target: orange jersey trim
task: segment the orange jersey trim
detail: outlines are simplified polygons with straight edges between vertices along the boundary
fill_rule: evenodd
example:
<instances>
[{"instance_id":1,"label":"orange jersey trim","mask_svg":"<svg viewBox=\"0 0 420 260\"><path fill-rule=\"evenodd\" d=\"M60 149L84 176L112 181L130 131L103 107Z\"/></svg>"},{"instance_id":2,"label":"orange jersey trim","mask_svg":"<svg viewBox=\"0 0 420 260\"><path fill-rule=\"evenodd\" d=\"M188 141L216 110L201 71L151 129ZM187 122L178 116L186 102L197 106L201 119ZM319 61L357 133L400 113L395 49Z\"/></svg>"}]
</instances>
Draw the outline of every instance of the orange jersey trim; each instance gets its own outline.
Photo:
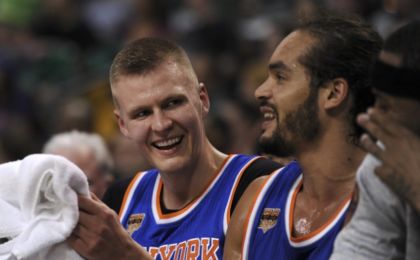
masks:
<instances>
[{"instance_id":1,"label":"orange jersey trim","mask_svg":"<svg viewBox=\"0 0 420 260\"><path fill-rule=\"evenodd\" d=\"M274 172L269 175L268 175L266 179L261 186L258 191L254 196L252 203L248 209L247 216L242 228L244 232L242 234L242 240L241 255L241 259L243 259L243 254L245 242L247 234L247 230L254 207L255 209L256 203L256 202L259 196L269 180L270 180L271 175L278 171L279 170L275 170ZM281 172L278 173L281 174Z\"/></svg>"},{"instance_id":2,"label":"orange jersey trim","mask_svg":"<svg viewBox=\"0 0 420 260\"><path fill-rule=\"evenodd\" d=\"M144 175L145 172L140 172L136 174L136 175L130 183L125 192L118 215L121 220L122 214L125 208L126 203L129 198L130 191L133 189L134 185L140 177Z\"/></svg>"},{"instance_id":3,"label":"orange jersey trim","mask_svg":"<svg viewBox=\"0 0 420 260\"><path fill-rule=\"evenodd\" d=\"M233 199L235 195L237 187L238 187L240 180L241 180L244 173L251 165L252 163L261 158L263 157L259 156L252 159L247 163L245 167L243 167L239 174L237 179L236 180L233 188L232 189L228 203L227 210L227 223L229 224L231 217L230 213L232 204L233 203Z\"/></svg>"},{"instance_id":4,"label":"orange jersey trim","mask_svg":"<svg viewBox=\"0 0 420 260\"><path fill-rule=\"evenodd\" d=\"M291 202L289 216L289 225L290 237L291 241L298 243L312 238L320 233L332 223L337 217L352 197L353 193L348 196L340 205L339 207L329 219L322 226L307 234L298 238L293 236L293 228L294 210L296 202L297 193L301 190L303 183L303 178L293 193L293 196Z\"/></svg>"},{"instance_id":5,"label":"orange jersey trim","mask_svg":"<svg viewBox=\"0 0 420 260\"><path fill-rule=\"evenodd\" d=\"M161 177L159 180L158 188L156 193L156 207L159 219L170 219L170 218L178 216L182 214L191 208L194 203L203 196L214 181L221 173L221 171L224 167L225 165L233 155L228 155L223 161L221 165L219 167L216 174L213 177L206 186L206 188L195 198L190 202L183 208L175 212L168 213L166 214L162 213L160 201L161 201L161 194L163 186L163 183Z\"/></svg>"}]
</instances>

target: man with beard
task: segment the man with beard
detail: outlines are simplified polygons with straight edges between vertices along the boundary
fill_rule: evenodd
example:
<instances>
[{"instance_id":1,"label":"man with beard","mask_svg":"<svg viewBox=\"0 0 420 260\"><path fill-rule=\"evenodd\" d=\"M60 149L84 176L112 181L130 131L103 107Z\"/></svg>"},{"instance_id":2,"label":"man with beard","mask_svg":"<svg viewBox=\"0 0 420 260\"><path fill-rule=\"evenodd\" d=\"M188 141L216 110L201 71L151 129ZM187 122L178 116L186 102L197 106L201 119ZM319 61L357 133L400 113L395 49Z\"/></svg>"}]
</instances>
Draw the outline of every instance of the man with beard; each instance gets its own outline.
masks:
<instances>
[{"instance_id":1,"label":"man with beard","mask_svg":"<svg viewBox=\"0 0 420 260\"><path fill-rule=\"evenodd\" d=\"M342 18L327 14L320 18L305 22L280 43L272 55L268 65L269 75L267 79L255 92L264 119L260 141L266 152L282 156L293 155L299 163L293 162L267 177L262 177L253 182L241 199L234 213L229 227L225 249L225 259L327 259L331 253L335 237L344 224L355 186L355 173L365 154L358 146L356 142L361 130L355 123L356 114L373 102L370 90L370 73L372 65L381 47L381 40L378 34L368 25L356 17Z\"/></svg>"},{"instance_id":2,"label":"man with beard","mask_svg":"<svg viewBox=\"0 0 420 260\"><path fill-rule=\"evenodd\" d=\"M358 122L370 133L362 136L361 142L363 146L369 153L364 160L357 173L357 181L360 192L360 199L352 220L337 238L332 259L419 259L420 253L420 158L420 121L414 116L420 112L420 93L419 88L420 76L420 21L414 21L402 27L392 34L386 41L374 74L374 92L376 96L375 105L366 112L358 117ZM377 143L371 139L378 139Z\"/></svg>"}]
</instances>

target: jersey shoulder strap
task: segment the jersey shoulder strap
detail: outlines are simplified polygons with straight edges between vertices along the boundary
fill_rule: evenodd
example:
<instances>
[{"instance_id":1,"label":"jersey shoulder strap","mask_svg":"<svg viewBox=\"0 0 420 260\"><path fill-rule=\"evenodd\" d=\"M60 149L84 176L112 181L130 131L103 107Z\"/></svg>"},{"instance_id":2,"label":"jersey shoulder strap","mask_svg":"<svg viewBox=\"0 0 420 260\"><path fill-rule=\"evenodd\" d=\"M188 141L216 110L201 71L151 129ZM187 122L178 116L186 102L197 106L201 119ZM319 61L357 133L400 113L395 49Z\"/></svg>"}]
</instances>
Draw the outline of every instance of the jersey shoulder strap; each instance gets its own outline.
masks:
<instances>
[{"instance_id":1,"label":"jersey shoulder strap","mask_svg":"<svg viewBox=\"0 0 420 260\"><path fill-rule=\"evenodd\" d=\"M283 165L265 157L260 157L252 162L250 166L245 170L240 179L237 187L234 193L234 195L231 208L230 215L232 214L234 209L240 198L243 194L252 181L262 176L270 175L274 170L281 168Z\"/></svg>"}]
</instances>

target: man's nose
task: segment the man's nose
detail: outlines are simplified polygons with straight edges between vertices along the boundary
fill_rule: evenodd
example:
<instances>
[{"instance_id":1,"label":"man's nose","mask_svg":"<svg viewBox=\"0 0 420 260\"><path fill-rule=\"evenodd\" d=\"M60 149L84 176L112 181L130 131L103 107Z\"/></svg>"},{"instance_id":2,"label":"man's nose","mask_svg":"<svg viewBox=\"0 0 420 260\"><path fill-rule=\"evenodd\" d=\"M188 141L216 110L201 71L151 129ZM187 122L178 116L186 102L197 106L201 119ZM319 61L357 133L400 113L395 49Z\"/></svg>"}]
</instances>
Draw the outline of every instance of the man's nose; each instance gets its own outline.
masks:
<instances>
[{"instance_id":1,"label":"man's nose","mask_svg":"<svg viewBox=\"0 0 420 260\"><path fill-rule=\"evenodd\" d=\"M154 113L153 117L152 128L153 131L160 132L168 130L172 127L173 123L172 119L171 119L162 112L160 111L155 113Z\"/></svg>"},{"instance_id":2,"label":"man's nose","mask_svg":"<svg viewBox=\"0 0 420 260\"><path fill-rule=\"evenodd\" d=\"M259 86L257 88L254 93L256 99L260 101L261 100L266 100L269 96L269 88L268 83L269 79L267 79Z\"/></svg>"}]
</instances>

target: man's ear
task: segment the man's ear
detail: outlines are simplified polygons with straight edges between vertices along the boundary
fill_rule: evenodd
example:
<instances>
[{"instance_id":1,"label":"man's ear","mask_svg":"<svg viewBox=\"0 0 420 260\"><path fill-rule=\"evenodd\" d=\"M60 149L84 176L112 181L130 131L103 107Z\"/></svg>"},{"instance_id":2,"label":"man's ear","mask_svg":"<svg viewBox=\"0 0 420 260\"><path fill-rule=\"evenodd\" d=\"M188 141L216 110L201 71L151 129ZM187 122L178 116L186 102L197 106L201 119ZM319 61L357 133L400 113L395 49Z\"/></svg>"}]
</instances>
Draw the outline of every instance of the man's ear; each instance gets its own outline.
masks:
<instances>
[{"instance_id":1,"label":"man's ear","mask_svg":"<svg viewBox=\"0 0 420 260\"><path fill-rule=\"evenodd\" d=\"M346 100L348 96L349 90L349 86L347 80L346 80L342 78L337 78L335 79L330 81L325 85L323 93L324 99L323 105L326 110L333 109L338 107L342 105Z\"/></svg>"},{"instance_id":2,"label":"man's ear","mask_svg":"<svg viewBox=\"0 0 420 260\"><path fill-rule=\"evenodd\" d=\"M199 95L202 106L203 115L204 117L209 113L210 105L210 101L208 93L205 85L203 84L205 83L199 83Z\"/></svg>"},{"instance_id":3,"label":"man's ear","mask_svg":"<svg viewBox=\"0 0 420 260\"><path fill-rule=\"evenodd\" d=\"M118 123L119 127L120 130L123 135L129 138L129 133L126 127L125 123L120 114L120 111L118 109L114 109L114 111L113 111Z\"/></svg>"}]
</instances>

